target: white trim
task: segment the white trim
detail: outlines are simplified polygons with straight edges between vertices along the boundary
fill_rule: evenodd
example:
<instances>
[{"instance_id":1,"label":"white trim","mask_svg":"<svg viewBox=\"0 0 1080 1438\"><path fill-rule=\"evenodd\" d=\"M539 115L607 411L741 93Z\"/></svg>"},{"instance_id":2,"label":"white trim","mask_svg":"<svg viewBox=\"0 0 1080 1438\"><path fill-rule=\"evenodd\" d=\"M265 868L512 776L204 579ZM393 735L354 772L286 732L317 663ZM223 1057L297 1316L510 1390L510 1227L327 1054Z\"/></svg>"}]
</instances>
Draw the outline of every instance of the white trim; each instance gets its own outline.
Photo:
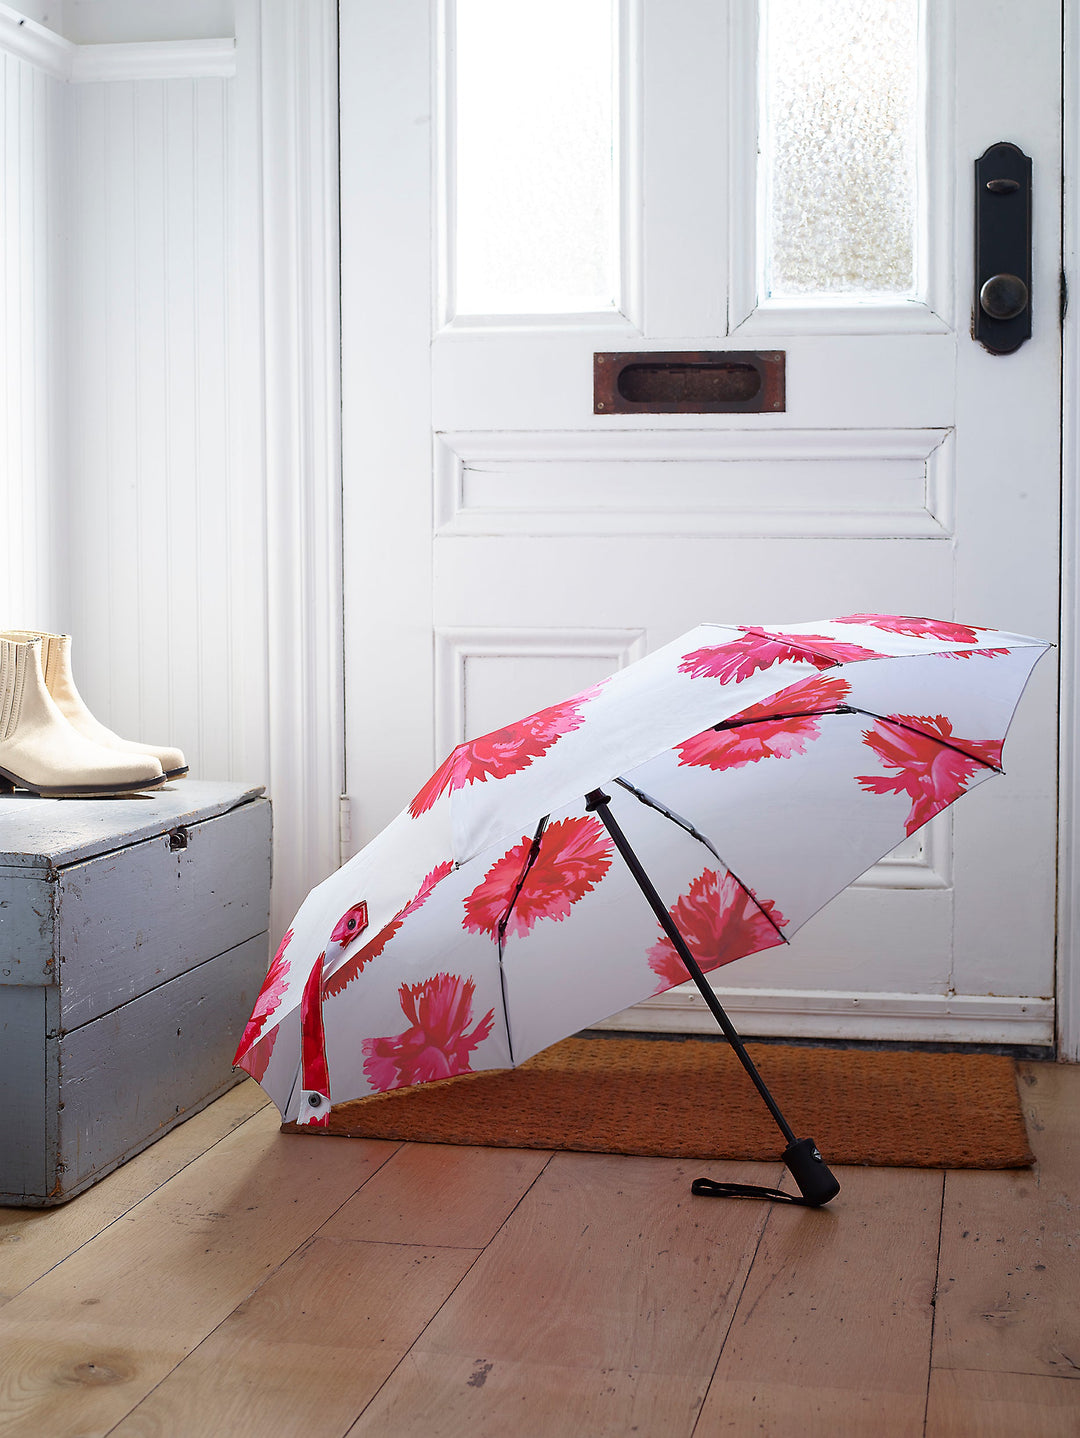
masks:
<instances>
[{"instance_id":1,"label":"white trim","mask_svg":"<svg viewBox=\"0 0 1080 1438\"><path fill-rule=\"evenodd\" d=\"M440 628L434 634L435 709L435 751L442 757L465 740L465 667L467 659L475 657L595 657L605 660L609 671L620 669L644 657L646 652L646 631L639 628L613 629L503 629L487 628Z\"/></svg>"},{"instance_id":2,"label":"white trim","mask_svg":"<svg viewBox=\"0 0 1080 1438\"><path fill-rule=\"evenodd\" d=\"M803 537L950 539L953 531L955 476L951 431L935 429L857 430L691 430L614 428L576 431L471 431L437 434L434 453L435 531L438 536L591 534L699 535L703 533ZM540 476L542 464L557 462L662 462L675 468L681 462L752 463L808 460L844 463L863 461L913 461L925 464L921 502L874 507L841 506L824 494L816 505L811 496L799 507L715 503L706 508L678 508L667 494L651 508L627 501L616 507L591 505L588 496L571 506L546 498L542 478L533 486L532 499L516 507L484 507L467 503L464 481L470 464L505 464Z\"/></svg>"},{"instance_id":3,"label":"white trim","mask_svg":"<svg viewBox=\"0 0 1080 1438\"><path fill-rule=\"evenodd\" d=\"M1075 397L1080 389L1080 141L1080 17L1075 0L1066 0L1064 49L1063 264L1070 300L1063 327L1062 501L1059 833L1057 990L1058 1058L1073 1062L1080 1061L1080 748L1078 690L1080 676L1080 417Z\"/></svg>"},{"instance_id":4,"label":"white trim","mask_svg":"<svg viewBox=\"0 0 1080 1438\"><path fill-rule=\"evenodd\" d=\"M204 39L110 44L77 44L25 17L9 6L0 3L0 51L30 63L56 78L77 83L121 80L217 77L230 78L236 74L236 45L233 37Z\"/></svg>"},{"instance_id":5,"label":"white trim","mask_svg":"<svg viewBox=\"0 0 1080 1438\"><path fill-rule=\"evenodd\" d=\"M766 221L765 189L758 159L762 120L759 90L760 6L754 3L732 7L728 85L735 99L729 140L732 183L730 254L730 333L746 338L805 335L946 334L953 328L953 196L955 192L955 0L923 0L920 9L920 46L924 79L918 175L915 297L909 298L812 295L804 298L763 299L762 238ZM742 222L746 213L756 215L756 235Z\"/></svg>"},{"instance_id":6,"label":"white trim","mask_svg":"<svg viewBox=\"0 0 1080 1438\"><path fill-rule=\"evenodd\" d=\"M615 197L618 302L608 310L573 312L485 314L457 314L454 284L456 269L456 64L456 0L437 0L433 7L432 82L436 122L435 161L432 172L434 231L432 262L433 329L438 335L513 330L574 330L610 325L637 337L643 333L641 192L643 159L642 0L616 0Z\"/></svg>"},{"instance_id":7,"label":"white trim","mask_svg":"<svg viewBox=\"0 0 1080 1438\"><path fill-rule=\"evenodd\" d=\"M236 40L229 38L107 44L84 44L73 47L70 76L73 82L85 82L216 77L229 79L236 74Z\"/></svg>"},{"instance_id":8,"label":"white trim","mask_svg":"<svg viewBox=\"0 0 1080 1438\"><path fill-rule=\"evenodd\" d=\"M732 1021L744 1036L918 1042L943 1042L1050 1046L1054 1035L1054 1003L1050 998L1008 997L806 990L728 989L715 989ZM717 1034L717 1023L693 985L682 985L614 1015L593 1027L607 1030Z\"/></svg>"},{"instance_id":9,"label":"white trim","mask_svg":"<svg viewBox=\"0 0 1080 1438\"><path fill-rule=\"evenodd\" d=\"M270 724L270 793L275 807L275 931L281 931L310 888L338 866L340 838L339 795L344 791L342 637L337 115L336 0L310 0L301 8L256 0L261 77L261 125L265 342L264 381L266 432L268 652Z\"/></svg>"},{"instance_id":10,"label":"white trim","mask_svg":"<svg viewBox=\"0 0 1080 1438\"><path fill-rule=\"evenodd\" d=\"M7 5L0 4L0 50L12 56L29 62L57 78L66 79L70 77L74 54L78 47L53 31L23 16Z\"/></svg>"},{"instance_id":11,"label":"white trim","mask_svg":"<svg viewBox=\"0 0 1080 1438\"><path fill-rule=\"evenodd\" d=\"M811 296L802 301L788 297L762 301L733 332L743 338L814 335L947 334L951 328L928 304L916 299L854 300L848 297Z\"/></svg>"}]
</instances>

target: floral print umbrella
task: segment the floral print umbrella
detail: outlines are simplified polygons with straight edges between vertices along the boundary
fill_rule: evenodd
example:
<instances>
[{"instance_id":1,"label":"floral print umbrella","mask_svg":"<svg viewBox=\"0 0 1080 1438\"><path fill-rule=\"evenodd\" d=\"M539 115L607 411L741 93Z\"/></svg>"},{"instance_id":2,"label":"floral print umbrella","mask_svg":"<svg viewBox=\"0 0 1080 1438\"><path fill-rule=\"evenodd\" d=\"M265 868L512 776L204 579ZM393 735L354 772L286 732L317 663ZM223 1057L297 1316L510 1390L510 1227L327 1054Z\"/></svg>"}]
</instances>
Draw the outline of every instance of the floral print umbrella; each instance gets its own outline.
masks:
<instances>
[{"instance_id":1,"label":"floral print umbrella","mask_svg":"<svg viewBox=\"0 0 1080 1438\"><path fill-rule=\"evenodd\" d=\"M827 621L768 627L704 625L561 704L456 748L399 816L360 853L309 894L277 950L234 1061L259 1080L288 1121L325 1126L331 1103L483 1069L507 1067L651 994L779 944L848 884L947 805L1000 770L1003 740L1030 672L1048 645L1038 640L948 621L858 613ZM646 869L655 893L650 912L615 832Z\"/></svg>"}]
</instances>

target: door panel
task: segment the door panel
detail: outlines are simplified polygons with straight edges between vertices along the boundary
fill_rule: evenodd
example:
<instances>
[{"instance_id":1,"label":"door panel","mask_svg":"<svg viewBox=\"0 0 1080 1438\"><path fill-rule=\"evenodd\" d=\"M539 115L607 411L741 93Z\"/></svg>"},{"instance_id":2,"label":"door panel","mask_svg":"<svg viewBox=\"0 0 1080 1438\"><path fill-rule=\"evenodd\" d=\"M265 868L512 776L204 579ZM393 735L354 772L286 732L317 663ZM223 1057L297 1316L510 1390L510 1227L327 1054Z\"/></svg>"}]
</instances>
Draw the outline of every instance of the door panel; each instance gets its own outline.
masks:
<instances>
[{"instance_id":1,"label":"door panel","mask_svg":"<svg viewBox=\"0 0 1080 1438\"><path fill-rule=\"evenodd\" d=\"M768 294L762 257L759 137L769 133L761 114L756 6L737 0L621 0L613 5L613 192L618 196L616 303L591 314L455 314L455 187L468 125L456 122L456 6L406 0L392 10L365 2L342 8L342 173L348 759L358 843L389 821L453 744L573 692L700 622L773 623L870 610L934 615L1052 637L1057 621L1058 397L1059 13L1041 0L1019 28L1008 5L928 0L922 16L914 278L911 293ZM1052 1036L1055 680L1048 660L1037 672L1007 748L1008 781L980 789L825 909L791 944L724 970L722 991L757 995L755 1031L1048 1042ZM1003 136L1035 156L1034 338L1012 357L992 357L971 340L973 159ZM783 349L787 364L787 407L781 414L608 414L593 412L593 354L601 350ZM672 991L617 1022L644 1028L693 1027L711 1020L695 998ZM483 63L527 67L529 45ZM987 82L1008 52L1009 86ZM498 80L512 131L513 84ZM546 23L573 25L553 6ZM470 84L484 71L473 54Z\"/></svg>"}]
</instances>

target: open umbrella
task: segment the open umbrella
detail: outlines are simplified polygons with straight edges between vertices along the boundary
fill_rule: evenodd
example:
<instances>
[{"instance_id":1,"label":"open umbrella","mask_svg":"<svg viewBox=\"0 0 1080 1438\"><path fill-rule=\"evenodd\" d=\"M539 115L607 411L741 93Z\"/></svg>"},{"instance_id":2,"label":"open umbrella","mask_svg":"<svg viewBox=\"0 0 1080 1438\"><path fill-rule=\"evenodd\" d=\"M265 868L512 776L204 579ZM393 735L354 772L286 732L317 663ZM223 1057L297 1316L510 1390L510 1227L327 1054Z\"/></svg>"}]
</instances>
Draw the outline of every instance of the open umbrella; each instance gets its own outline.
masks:
<instances>
[{"instance_id":1,"label":"open umbrella","mask_svg":"<svg viewBox=\"0 0 1080 1438\"><path fill-rule=\"evenodd\" d=\"M566 701L455 749L402 813L362 851L307 896L273 959L235 1060L261 1082L288 1122L326 1124L332 1102L484 1069L507 1067L639 1000L693 977L788 1141L784 1157L808 1203L824 1203L839 1189L810 1139L798 1140L773 1101L704 975L724 964L780 944L850 882L959 796L1000 770L1004 737L1032 668L1048 645L1035 639L943 621L862 614L770 628L704 625ZM740 1192L706 1182L697 1191Z\"/></svg>"}]
</instances>

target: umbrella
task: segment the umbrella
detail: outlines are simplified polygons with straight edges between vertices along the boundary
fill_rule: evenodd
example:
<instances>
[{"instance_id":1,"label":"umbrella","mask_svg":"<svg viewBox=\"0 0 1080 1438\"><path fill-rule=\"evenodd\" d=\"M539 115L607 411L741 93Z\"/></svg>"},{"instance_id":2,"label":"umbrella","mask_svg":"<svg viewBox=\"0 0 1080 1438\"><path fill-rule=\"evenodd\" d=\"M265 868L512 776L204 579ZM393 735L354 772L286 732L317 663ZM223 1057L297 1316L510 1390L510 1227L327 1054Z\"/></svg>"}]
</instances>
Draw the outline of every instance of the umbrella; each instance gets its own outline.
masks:
<instances>
[{"instance_id":1,"label":"umbrella","mask_svg":"<svg viewBox=\"0 0 1080 1438\"><path fill-rule=\"evenodd\" d=\"M767 627L705 624L566 701L456 748L394 821L305 900L276 952L234 1060L261 1083L289 1122L326 1125L331 1103L484 1069L512 1067L564 1037L692 977L788 1141L784 1157L807 1203L825 1203L839 1188L810 1139L795 1138L704 975L722 965L781 944L832 897L951 802L1000 770L1003 740L1031 671L1047 643L957 622L859 613L827 621ZM742 1193L701 1180L697 1192Z\"/></svg>"}]
</instances>

